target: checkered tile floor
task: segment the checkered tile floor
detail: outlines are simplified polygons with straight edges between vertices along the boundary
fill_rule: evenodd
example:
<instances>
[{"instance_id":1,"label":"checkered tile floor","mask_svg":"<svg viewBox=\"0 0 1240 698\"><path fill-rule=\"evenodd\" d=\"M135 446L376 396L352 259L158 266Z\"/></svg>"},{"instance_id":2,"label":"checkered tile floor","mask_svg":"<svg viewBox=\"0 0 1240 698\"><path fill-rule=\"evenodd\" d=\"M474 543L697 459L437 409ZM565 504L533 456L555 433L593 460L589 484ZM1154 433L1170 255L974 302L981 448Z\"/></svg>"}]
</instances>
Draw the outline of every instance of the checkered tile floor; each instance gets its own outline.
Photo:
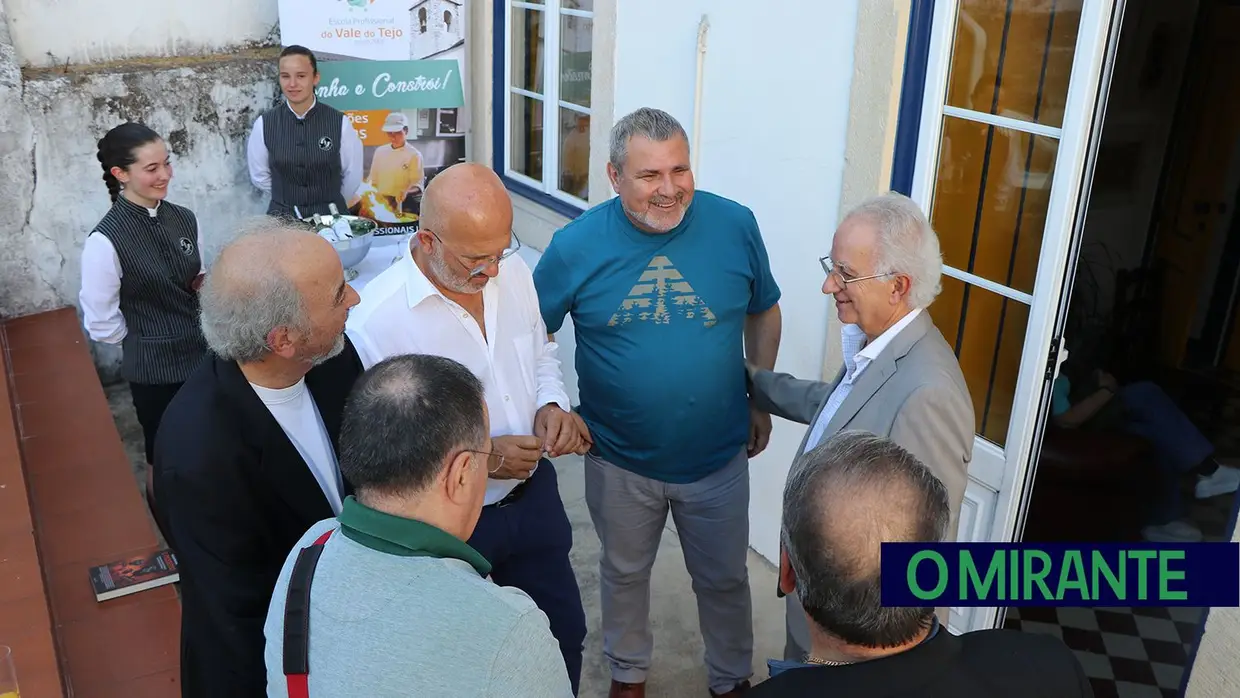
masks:
<instances>
[{"instance_id":1,"label":"checkered tile floor","mask_svg":"<svg viewBox=\"0 0 1240 698\"><path fill-rule=\"evenodd\" d=\"M1008 610L1005 628L1052 635L1061 639L1075 652L1092 684L1096 698L1172 698L1179 696L1182 675L1196 638L1203 608L1060 608L1030 607Z\"/></svg>"}]
</instances>

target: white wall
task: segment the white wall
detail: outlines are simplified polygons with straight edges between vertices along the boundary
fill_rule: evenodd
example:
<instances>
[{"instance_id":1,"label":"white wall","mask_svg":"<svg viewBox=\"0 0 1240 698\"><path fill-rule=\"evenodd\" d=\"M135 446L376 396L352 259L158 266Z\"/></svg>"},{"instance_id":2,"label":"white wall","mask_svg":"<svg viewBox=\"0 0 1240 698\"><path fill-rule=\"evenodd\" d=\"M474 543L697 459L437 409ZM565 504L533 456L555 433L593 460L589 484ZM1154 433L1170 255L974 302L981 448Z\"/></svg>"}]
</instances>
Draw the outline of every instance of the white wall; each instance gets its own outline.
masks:
<instances>
[{"instance_id":1,"label":"white wall","mask_svg":"<svg viewBox=\"0 0 1240 698\"><path fill-rule=\"evenodd\" d=\"M761 226L775 275L783 291L784 329L777 369L813 379L821 374L828 302L819 291L823 275L816 258L828 252L841 192L858 0L807 3L803 0L767 0L761 3L720 2L709 0L624 0L617 5L614 110L617 118L645 105L672 112L691 132L693 126L697 32L702 13L709 13L708 53L705 62L698 187L741 201L753 210ZM751 466L751 545L771 561L777 558L782 487L805 428L776 419L771 445Z\"/></svg>"},{"instance_id":2,"label":"white wall","mask_svg":"<svg viewBox=\"0 0 1240 698\"><path fill-rule=\"evenodd\" d=\"M277 24L277 0L3 0L20 64L28 66L98 63L137 57L181 56L216 53L226 48L249 46L264 41Z\"/></svg>"}]
</instances>

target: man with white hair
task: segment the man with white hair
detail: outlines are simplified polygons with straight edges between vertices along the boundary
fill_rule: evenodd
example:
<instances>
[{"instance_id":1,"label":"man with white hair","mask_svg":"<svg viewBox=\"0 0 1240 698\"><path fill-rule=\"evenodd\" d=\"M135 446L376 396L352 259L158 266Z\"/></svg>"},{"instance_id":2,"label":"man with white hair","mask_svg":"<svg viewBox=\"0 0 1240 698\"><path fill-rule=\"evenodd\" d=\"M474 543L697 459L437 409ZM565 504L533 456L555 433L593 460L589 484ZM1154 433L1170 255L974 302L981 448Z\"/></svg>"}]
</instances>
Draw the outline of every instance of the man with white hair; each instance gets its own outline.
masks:
<instances>
[{"instance_id":1,"label":"man with white hair","mask_svg":"<svg viewBox=\"0 0 1240 698\"><path fill-rule=\"evenodd\" d=\"M315 234L264 218L226 247L206 276L201 291L201 326L212 354L192 373L166 410L156 440L154 465L161 509L180 565L182 594L181 681L183 696L264 697L266 681L263 622L284 558L311 524L338 514L351 488L340 476L336 453L344 403L355 380L362 374L361 360L344 334L347 313L360 299L345 280L340 258L330 244Z\"/></svg>"},{"instance_id":2,"label":"man with white hair","mask_svg":"<svg viewBox=\"0 0 1240 698\"><path fill-rule=\"evenodd\" d=\"M907 197L893 192L868 199L849 212L834 234L830 256L819 259L826 274L822 293L833 295L842 330L844 365L832 382L804 380L750 365L750 395L758 409L810 427L797 454L808 452L837 432L859 429L889 438L921 460L947 487L951 516L946 536L954 541L976 426L971 398L954 352L941 335L926 310L941 288L941 257L938 239L919 207ZM809 650L809 630L796 595L787 595L787 660L800 661ZM937 609L941 620L946 623L948 609Z\"/></svg>"}]
</instances>

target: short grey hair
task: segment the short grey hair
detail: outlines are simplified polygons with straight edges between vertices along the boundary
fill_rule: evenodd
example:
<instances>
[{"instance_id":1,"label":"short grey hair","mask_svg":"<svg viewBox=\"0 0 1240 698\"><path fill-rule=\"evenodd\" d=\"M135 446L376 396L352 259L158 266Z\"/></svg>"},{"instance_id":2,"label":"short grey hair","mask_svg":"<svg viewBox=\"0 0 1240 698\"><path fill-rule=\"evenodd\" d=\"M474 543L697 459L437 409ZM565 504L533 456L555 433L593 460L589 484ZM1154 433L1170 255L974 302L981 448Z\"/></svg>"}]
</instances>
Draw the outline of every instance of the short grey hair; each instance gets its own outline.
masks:
<instances>
[{"instance_id":1,"label":"short grey hair","mask_svg":"<svg viewBox=\"0 0 1240 698\"><path fill-rule=\"evenodd\" d=\"M663 142L679 136L688 142L686 131L674 117L665 111L648 107L643 107L623 117L615 123L611 130L609 159L616 171L621 171L627 159L628 145L631 138L635 136L643 136L655 142Z\"/></svg>"},{"instance_id":2,"label":"short grey hair","mask_svg":"<svg viewBox=\"0 0 1240 698\"><path fill-rule=\"evenodd\" d=\"M268 336L272 330L282 326L308 333L310 321L301 293L279 262L289 231L304 235L312 234L287 222L268 217L261 217L244 223L238 235L223 248L205 277L199 294L201 310L200 321L202 331L209 348L223 359L246 363L262 359L270 350ZM263 252L257 254L246 248Z\"/></svg>"},{"instance_id":3,"label":"short grey hair","mask_svg":"<svg viewBox=\"0 0 1240 698\"><path fill-rule=\"evenodd\" d=\"M938 542L944 538L950 516L947 488L917 458L891 440L869 433L849 430L832 437L794 462L784 489L781 540L796 579L796 593L806 611L818 627L852 645L868 647L892 647L908 642L931 623L934 608L884 607L881 601L881 542Z\"/></svg>"},{"instance_id":4,"label":"short grey hair","mask_svg":"<svg viewBox=\"0 0 1240 698\"><path fill-rule=\"evenodd\" d=\"M877 267L874 271L878 274L899 273L908 275L911 281L908 300L911 309L927 308L941 291L942 257L938 238L920 207L904 194L890 192L867 199L849 211L843 219L865 218L875 226L878 242Z\"/></svg>"}]
</instances>

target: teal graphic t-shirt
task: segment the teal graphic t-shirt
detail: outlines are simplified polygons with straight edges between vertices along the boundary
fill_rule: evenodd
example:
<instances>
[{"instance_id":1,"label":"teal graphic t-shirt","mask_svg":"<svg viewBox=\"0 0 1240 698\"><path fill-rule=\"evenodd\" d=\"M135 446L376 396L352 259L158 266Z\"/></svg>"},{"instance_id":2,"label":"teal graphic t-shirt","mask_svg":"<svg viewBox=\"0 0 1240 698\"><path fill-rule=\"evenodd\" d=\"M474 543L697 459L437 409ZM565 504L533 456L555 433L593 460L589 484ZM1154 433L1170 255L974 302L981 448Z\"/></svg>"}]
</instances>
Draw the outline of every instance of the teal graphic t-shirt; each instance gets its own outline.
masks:
<instances>
[{"instance_id":1,"label":"teal graphic t-shirt","mask_svg":"<svg viewBox=\"0 0 1240 698\"><path fill-rule=\"evenodd\" d=\"M698 190L681 224L666 234L646 234L632 225L616 197L593 208L557 232L533 273L547 332L559 332L566 315L572 314L577 346L576 357L582 416L592 432L598 457L654 480L676 483L693 482L725 466L740 450L749 437L743 337L746 316L768 310L781 298L754 214L739 203Z\"/></svg>"}]
</instances>

